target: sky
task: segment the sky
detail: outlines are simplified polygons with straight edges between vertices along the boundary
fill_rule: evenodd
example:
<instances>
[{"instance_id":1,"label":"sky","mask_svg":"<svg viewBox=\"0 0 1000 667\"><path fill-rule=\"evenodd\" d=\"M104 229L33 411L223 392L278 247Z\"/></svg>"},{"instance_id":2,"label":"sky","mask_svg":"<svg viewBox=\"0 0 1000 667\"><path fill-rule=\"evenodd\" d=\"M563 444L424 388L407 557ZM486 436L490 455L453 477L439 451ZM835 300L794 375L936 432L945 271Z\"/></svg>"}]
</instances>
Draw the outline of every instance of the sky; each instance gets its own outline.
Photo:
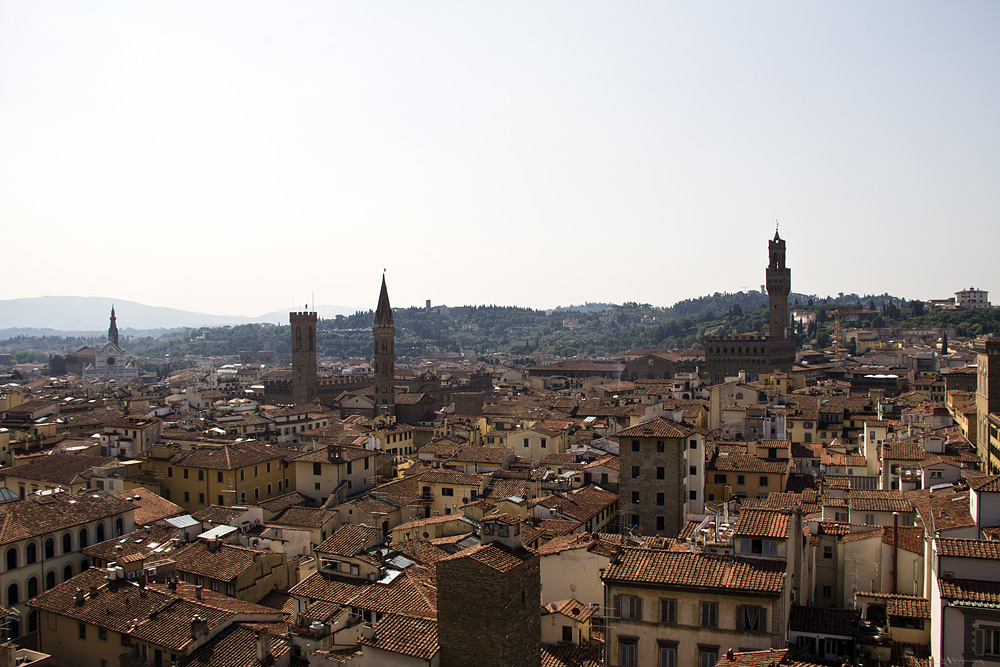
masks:
<instances>
[{"instance_id":1,"label":"sky","mask_svg":"<svg viewBox=\"0 0 1000 667\"><path fill-rule=\"evenodd\" d=\"M704 294L760 288L776 221L787 244L793 291L819 294L887 292L909 298L942 298L971 285L999 294L1000 194L1000 2L883 2L455 1L343 2L32 2L0 0L0 241L7 270L0 299L53 295L105 296L206 313L253 315L309 303L375 308L384 269L393 306L495 304L547 308L590 301L663 305Z\"/></svg>"}]
</instances>

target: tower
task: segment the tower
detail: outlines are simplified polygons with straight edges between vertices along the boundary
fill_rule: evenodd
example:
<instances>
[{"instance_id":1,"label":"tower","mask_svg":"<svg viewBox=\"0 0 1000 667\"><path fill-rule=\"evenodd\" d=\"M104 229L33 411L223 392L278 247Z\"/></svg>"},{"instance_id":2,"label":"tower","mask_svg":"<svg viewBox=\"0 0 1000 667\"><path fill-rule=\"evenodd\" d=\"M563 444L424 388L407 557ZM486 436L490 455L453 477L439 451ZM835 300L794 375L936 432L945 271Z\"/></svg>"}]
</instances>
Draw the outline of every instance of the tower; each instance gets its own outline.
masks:
<instances>
[{"instance_id":1,"label":"tower","mask_svg":"<svg viewBox=\"0 0 1000 667\"><path fill-rule=\"evenodd\" d=\"M117 348L119 345L119 334L116 322L116 316L114 306L112 306L110 318L110 324L108 332L108 341L112 342Z\"/></svg>"},{"instance_id":2,"label":"tower","mask_svg":"<svg viewBox=\"0 0 1000 667\"><path fill-rule=\"evenodd\" d=\"M305 312L290 312L290 319L292 339L292 365L293 369L292 390L293 405L302 405L312 402L318 395L316 346L315 342L317 317L316 312Z\"/></svg>"},{"instance_id":3,"label":"tower","mask_svg":"<svg viewBox=\"0 0 1000 667\"><path fill-rule=\"evenodd\" d=\"M394 347L395 329L392 310L390 305L384 273L381 288L373 325L374 351L373 363L375 372L374 393L376 414L395 415L395 387L394 383L395 373L394 369L395 359Z\"/></svg>"},{"instance_id":4,"label":"tower","mask_svg":"<svg viewBox=\"0 0 1000 667\"><path fill-rule=\"evenodd\" d=\"M769 262L766 272L766 286L769 298L769 338L773 341L785 340L788 336L788 298L790 291L790 269L785 266L785 241L781 239L776 228L775 236L769 243Z\"/></svg>"},{"instance_id":5,"label":"tower","mask_svg":"<svg viewBox=\"0 0 1000 667\"><path fill-rule=\"evenodd\" d=\"M1000 459L995 448L990 447L997 441L997 416L1000 412L1000 340L988 339L978 339L973 342L977 357L977 387L976 396L977 418L977 448L982 464L982 470L988 474L1000 474Z\"/></svg>"}]
</instances>

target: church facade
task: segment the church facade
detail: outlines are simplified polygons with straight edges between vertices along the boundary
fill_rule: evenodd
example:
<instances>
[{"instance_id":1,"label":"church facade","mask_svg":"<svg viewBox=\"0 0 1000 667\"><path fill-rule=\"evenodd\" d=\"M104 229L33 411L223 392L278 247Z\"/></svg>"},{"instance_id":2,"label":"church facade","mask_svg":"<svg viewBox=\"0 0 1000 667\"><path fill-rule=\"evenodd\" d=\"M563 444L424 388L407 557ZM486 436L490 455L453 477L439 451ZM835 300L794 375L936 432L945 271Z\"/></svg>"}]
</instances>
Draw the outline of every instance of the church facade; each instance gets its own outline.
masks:
<instances>
[{"instance_id":1,"label":"church facade","mask_svg":"<svg viewBox=\"0 0 1000 667\"><path fill-rule=\"evenodd\" d=\"M112 307L108 335L108 341L96 351L93 362L84 369L83 376L88 379L121 380L136 378L138 374L138 370L135 365L128 360L127 356L121 348L119 342L119 335L114 307Z\"/></svg>"},{"instance_id":2,"label":"church facade","mask_svg":"<svg viewBox=\"0 0 1000 667\"><path fill-rule=\"evenodd\" d=\"M790 291L790 270L786 265L786 245L776 230L774 237L769 243L769 261L766 270L766 288L768 295L769 324L766 334L741 334L729 336L705 336L705 360L708 379L713 382L722 382L728 376L734 376L745 370L748 379L754 379L761 374L777 370L790 371L795 360L795 333L789 328L788 298Z\"/></svg>"}]
</instances>

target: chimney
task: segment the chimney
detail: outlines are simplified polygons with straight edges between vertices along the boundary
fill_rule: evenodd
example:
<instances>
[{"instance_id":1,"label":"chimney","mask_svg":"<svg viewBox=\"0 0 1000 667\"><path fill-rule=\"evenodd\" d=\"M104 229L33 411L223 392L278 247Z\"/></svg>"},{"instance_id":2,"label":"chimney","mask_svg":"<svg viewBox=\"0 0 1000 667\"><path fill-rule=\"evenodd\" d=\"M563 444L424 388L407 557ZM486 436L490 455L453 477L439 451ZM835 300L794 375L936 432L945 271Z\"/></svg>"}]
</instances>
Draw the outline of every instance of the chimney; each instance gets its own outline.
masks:
<instances>
[{"instance_id":1,"label":"chimney","mask_svg":"<svg viewBox=\"0 0 1000 667\"><path fill-rule=\"evenodd\" d=\"M270 639L270 633L265 630L260 630L256 636L256 655L258 663L262 665L270 664L273 660L271 652Z\"/></svg>"},{"instance_id":2,"label":"chimney","mask_svg":"<svg viewBox=\"0 0 1000 667\"><path fill-rule=\"evenodd\" d=\"M203 596L203 586L199 585L195 587L195 595L197 600L202 600Z\"/></svg>"},{"instance_id":3,"label":"chimney","mask_svg":"<svg viewBox=\"0 0 1000 667\"><path fill-rule=\"evenodd\" d=\"M208 622L204 620L197 614L195 614L192 619L190 626L191 626L191 635L194 640L197 640L207 636L208 632Z\"/></svg>"},{"instance_id":4,"label":"chimney","mask_svg":"<svg viewBox=\"0 0 1000 667\"><path fill-rule=\"evenodd\" d=\"M74 603L78 606L83 605L85 598L83 590L79 588L76 588L74 599Z\"/></svg>"},{"instance_id":5,"label":"chimney","mask_svg":"<svg viewBox=\"0 0 1000 667\"><path fill-rule=\"evenodd\" d=\"M177 589L178 584L177 583L177 579L173 578L172 578L168 580L168 589L172 591L176 591Z\"/></svg>"}]
</instances>

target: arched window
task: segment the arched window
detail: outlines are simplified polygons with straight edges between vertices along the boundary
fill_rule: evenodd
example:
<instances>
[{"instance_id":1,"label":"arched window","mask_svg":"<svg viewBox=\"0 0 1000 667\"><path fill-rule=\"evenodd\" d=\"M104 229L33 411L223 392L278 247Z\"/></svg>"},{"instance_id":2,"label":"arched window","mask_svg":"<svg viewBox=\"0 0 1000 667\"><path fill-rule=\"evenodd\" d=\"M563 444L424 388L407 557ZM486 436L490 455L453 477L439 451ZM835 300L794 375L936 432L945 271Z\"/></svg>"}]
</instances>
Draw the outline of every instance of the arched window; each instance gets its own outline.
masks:
<instances>
[{"instance_id":1,"label":"arched window","mask_svg":"<svg viewBox=\"0 0 1000 667\"><path fill-rule=\"evenodd\" d=\"M13 583L8 586L7 591L7 606L12 608L15 605L19 603L19 591L17 583Z\"/></svg>"},{"instance_id":2,"label":"arched window","mask_svg":"<svg viewBox=\"0 0 1000 667\"><path fill-rule=\"evenodd\" d=\"M29 633L37 631L38 623L38 611L32 611L29 616L28 623L28 631Z\"/></svg>"},{"instance_id":3,"label":"arched window","mask_svg":"<svg viewBox=\"0 0 1000 667\"><path fill-rule=\"evenodd\" d=\"M105 530L103 522L97 524L96 529L96 541L101 542L105 540Z\"/></svg>"},{"instance_id":4,"label":"arched window","mask_svg":"<svg viewBox=\"0 0 1000 667\"><path fill-rule=\"evenodd\" d=\"M124 533L123 526L123 519L119 516L115 521L115 536L120 536Z\"/></svg>"},{"instance_id":5,"label":"arched window","mask_svg":"<svg viewBox=\"0 0 1000 667\"><path fill-rule=\"evenodd\" d=\"M67 581L73 577L73 570L72 565L66 565L63 571L63 581Z\"/></svg>"},{"instance_id":6,"label":"arched window","mask_svg":"<svg viewBox=\"0 0 1000 667\"><path fill-rule=\"evenodd\" d=\"M86 571L90 566L89 559L84 558L81 562L81 572Z\"/></svg>"},{"instance_id":7,"label":"arched window","mask_svg":"<svg viewBox=\"0 0 1000 667\"><path fill-rule=\"evenodd\" d=\"M27 544L26 549L26 564L31 564L37 562L37 546L34 542Z\"/></svg>"},{"instance_id":8,"label":"arched window","mask_svg":"<svg viewBox=\"0 0 1000 667\"><path fill-rule=\"evenodd\" d=\"M62 543L62 548L63 554L70 553L72 550L72 539L70 533L63 534Z\"/></svg>"},{"instance_id":9,"label":"arched window","mask_svg":"<svg viewBox=\"0 0 1000 667\"><path fill-rule=\"evenodd\" d=\"M29 578L27 582L27 596L29 599L34 597L38 595L38 578L34 577Z\"/></svg>"},{"instance_id":10,"label":"arched window","mask_svg":"<svg viewBox=\"0 0 1000 667\"><path fill-rule=\"evenodd\" d=\"M46 575L45 585L45 589L48 590L52 588L56 585L56 575L55 571L49 571Z\"/></svg>"},{"instance_id":11,"label":"arched window","mask_svg":"<svg viewBox=\"0 0 1000 667\"><path fill-rule=\"evenodd\" d=\"M6 570L12 570L18 568L18 557L17 548L12 547L7 550L6 555Z\"/></svg>"},{"instance_id":12,"label":"arched window","mask_svg":"<svg viewBox=\"0 0 1000 667\"><path fill-rule=\"evenodd\" d=\"M81 528L79 532L79 548L82 549L88 546L88 532L86 528Z\"/></svg>"},{"instance_id":13,"label":"arched window","mask_svg":"<svg viewBox=\"0 0 1000 667\"><path fill-rule=\"evenodd\" d=\"M46 559L54 558L55 554L55 544L54 539L50 537L45 540L44 547L44 554Z\"/></svg>"}]
</instances>

